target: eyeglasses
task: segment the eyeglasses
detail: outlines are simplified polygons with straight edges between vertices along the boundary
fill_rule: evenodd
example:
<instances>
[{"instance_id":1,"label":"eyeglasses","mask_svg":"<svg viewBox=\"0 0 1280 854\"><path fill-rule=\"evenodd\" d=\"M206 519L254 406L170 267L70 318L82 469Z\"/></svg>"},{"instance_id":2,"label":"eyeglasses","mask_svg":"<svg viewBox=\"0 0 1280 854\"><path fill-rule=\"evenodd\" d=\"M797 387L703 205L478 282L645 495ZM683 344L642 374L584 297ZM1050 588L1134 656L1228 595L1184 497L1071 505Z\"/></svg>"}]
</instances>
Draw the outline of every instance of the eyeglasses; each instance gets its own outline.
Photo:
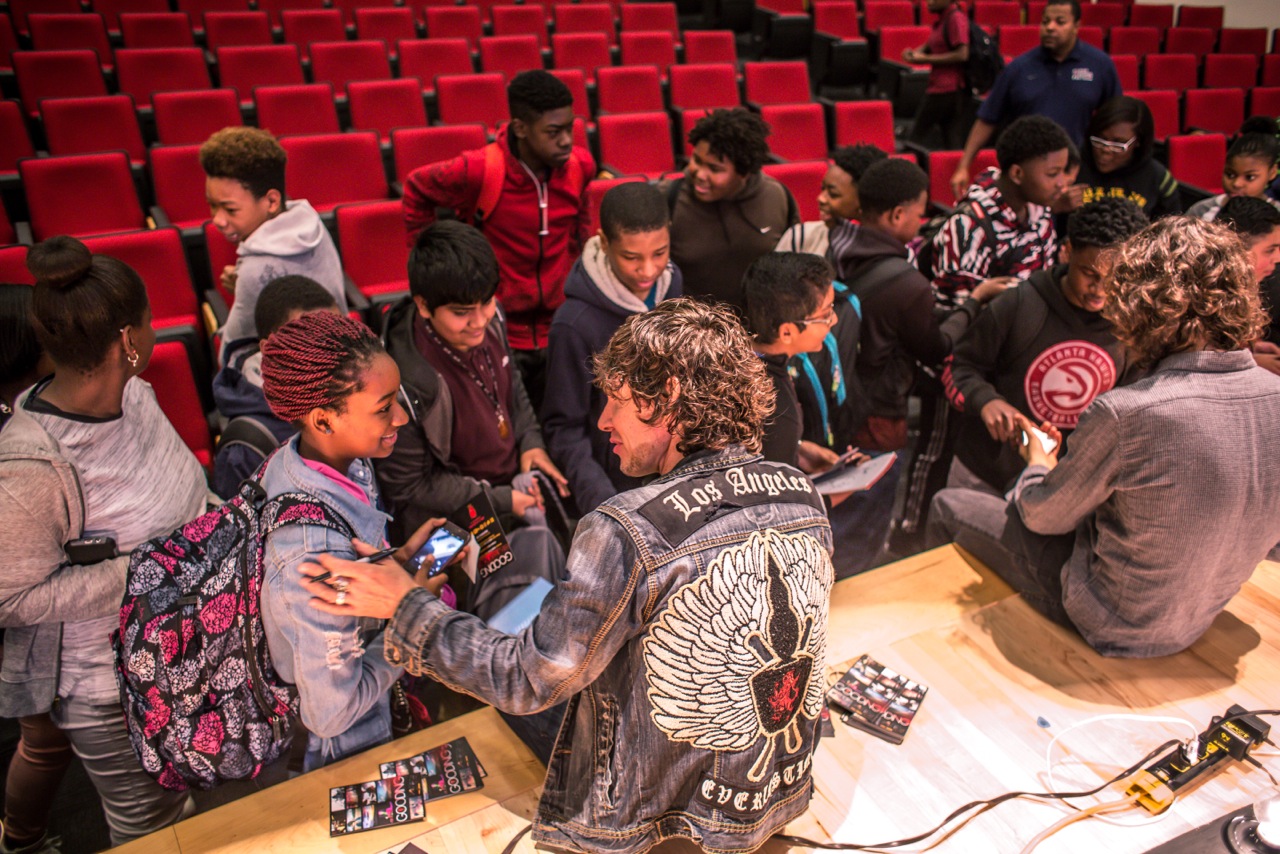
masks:
<instances>
[{"instance_id":1,"label":"eyeglasses","mask_svg":"<svg viewBox=\"0 0 1280 854\"><path fill-rule=\"evenodd\" d=\"M811 323L824 325L830 328L837 323L837 315L834 303L822 314L815 317L807 317L800 321L800 326Z\"/></svg>"},{"instance_id":2,"label":"eyeglasses","mask_svg":"<svg viewBox=\"0 0 1280 854\"><path fill-rule=\"evenodd\" d=\"M1127 152L1135 144L1137 140L1136 136L1125 142L1117 142L1100 138L1095 136L1090 136L1089 139L1093 146L1103 150L1119 154Z\"/></svg>"}]
</instances>

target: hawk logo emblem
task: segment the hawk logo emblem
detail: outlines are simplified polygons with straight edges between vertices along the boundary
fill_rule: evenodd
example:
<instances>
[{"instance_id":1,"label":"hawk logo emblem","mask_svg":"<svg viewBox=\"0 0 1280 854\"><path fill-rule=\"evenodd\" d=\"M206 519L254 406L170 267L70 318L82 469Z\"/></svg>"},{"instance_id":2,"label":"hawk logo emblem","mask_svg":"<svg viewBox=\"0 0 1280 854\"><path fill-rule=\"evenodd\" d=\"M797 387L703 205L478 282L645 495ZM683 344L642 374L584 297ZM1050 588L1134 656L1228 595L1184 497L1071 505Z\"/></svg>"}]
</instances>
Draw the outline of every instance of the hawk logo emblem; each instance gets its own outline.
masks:
<instances>
[{"instance_id":1,"label":"hawk logo emblem","mask_svg":"<svg viewBox=\"0 0 1280 854\"><path fill-rule=\"evenodd\" d=\"M1025 374L1024 391L1033 419L1037 422L1048 421L1060 429L1075 429L1079 416L1098 395L1114 387L1117 373L1114 359L1101 347L1083 340L1071 340L1049 347L1035 359Z\"/></svg>"},{"instance_id":2,"label":"hawk logo emblem","mask_svg":"<svg viewBox=\"0 0 1280 854\"><path fill-rule=\"evenodd\" d=\"M801 749L800 715L813 721L819 715L823 693L822 680L818 678L825 656L825 631L833 571L827 553L811 535L755 531L744 544L722 551L703 576L674 595L642 644L652 721L668 738L708 750L740 752L766 741L747 775L751 783L765 779L781 737L787 754Z\"/></svg>"}]
</instances>

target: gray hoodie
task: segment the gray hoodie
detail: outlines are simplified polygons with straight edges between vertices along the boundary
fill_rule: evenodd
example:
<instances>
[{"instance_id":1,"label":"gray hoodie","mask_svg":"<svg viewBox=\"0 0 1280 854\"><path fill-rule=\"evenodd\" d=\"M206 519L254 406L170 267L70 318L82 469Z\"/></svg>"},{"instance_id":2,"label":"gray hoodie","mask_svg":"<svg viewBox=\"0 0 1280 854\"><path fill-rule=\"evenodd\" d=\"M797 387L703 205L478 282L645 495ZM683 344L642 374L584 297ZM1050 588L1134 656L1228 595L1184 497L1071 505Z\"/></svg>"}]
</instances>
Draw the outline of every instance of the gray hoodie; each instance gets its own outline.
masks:
<instances>
[{"instance_id":1,"label":"gray hoodie","mask_svg":"<svg viewBox=\"0 0 1280 854\"><path fill-rule=\"evenodd\" d=\"M257 337L254 315L258 295L269 282L284 275L296 274L310 277L319 283L333 296L342 312L347 313L342 266L333 241L319 216L306 199L286 202L285 210L260 226L237 247L235 299L222 330L222 342Z\"/></svg>"}]
</instances>

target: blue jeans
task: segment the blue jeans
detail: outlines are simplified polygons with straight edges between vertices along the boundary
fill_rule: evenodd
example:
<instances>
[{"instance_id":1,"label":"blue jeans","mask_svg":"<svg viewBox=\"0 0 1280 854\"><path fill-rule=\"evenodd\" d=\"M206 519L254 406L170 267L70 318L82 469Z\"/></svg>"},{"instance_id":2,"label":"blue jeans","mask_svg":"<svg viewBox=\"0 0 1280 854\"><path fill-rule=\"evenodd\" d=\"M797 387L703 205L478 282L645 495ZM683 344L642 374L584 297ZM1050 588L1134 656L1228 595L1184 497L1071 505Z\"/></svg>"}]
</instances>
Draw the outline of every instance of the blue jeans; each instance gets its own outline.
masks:
<instances>
[{"instance_id":1,"label":"blue jeans","mask_svg":"<svg viewBox=\"0 0 1280 854\"><path fill-rule=\"evenodd\" d=\"M930 508L926 539L927 547L933 548L953 542L972 554L1022 595L1025 601L1043 615L1067 627L1074 627L1062 603L1061 571L1074 546L1075 534L1049 536L1038 534L1026 528L1015 506L1002 497L971 489L951 488L936 493Z\"/></svg>"}]
</instances>

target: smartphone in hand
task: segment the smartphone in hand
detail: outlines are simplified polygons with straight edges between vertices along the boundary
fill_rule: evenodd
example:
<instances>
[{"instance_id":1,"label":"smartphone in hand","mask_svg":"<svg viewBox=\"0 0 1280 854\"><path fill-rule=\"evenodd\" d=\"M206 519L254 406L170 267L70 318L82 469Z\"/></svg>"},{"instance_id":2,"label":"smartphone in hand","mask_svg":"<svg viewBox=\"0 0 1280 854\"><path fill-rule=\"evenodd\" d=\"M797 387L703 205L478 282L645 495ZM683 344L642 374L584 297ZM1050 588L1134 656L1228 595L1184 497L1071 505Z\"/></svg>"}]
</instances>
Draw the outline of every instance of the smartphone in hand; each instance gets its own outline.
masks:
<instances>
[{"instance_id":1,"label":"smartphone in hand","mask_svg":"<svg viewBox=\"0 0 1280 854\"><path fill-rule=\"evenodd\" d=\"M415 574L425 565L428 569L428 578L441 573L470 539L470 534L454 523L446 521L432 532L425 543L408 561L406 568L411 574Z\"/></svg>"}]
</instances>

